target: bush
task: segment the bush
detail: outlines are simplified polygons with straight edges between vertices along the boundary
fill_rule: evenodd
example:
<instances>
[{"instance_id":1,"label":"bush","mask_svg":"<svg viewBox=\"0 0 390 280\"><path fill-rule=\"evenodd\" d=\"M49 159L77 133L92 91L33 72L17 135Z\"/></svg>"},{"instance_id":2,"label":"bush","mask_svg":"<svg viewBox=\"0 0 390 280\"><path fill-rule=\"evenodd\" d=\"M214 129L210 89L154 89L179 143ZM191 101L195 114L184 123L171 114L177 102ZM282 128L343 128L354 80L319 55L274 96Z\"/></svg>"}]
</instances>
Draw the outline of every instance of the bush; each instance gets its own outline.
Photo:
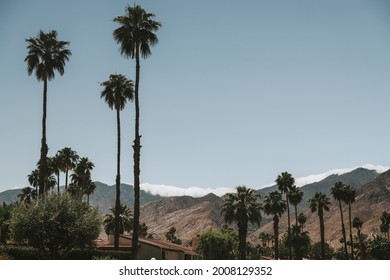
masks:
<instances>
[{"instance_id":1,"label":"bush","mask_svg":"<svg viewBox=\"0 0 390 280\"><path fill-rule=\"evenodd\" d=\"M238 243L236 235L232 232L228 230L216 231L210 229L204 232L199 236L197 245L196 246L196 252L200 255L202 259L209 260L237 259L238 255Z\"/></svg>"},{"instance_id":2,"label":"bush","mask_svg":"<svg viewBox=\"0 0 390 280\"><path fill-rule=\"evenodd\" d=\"M38 249L42 252L49 251L51 259L60 259L61 255L74 248L85 248L93 246L95 239L99 236L101 224L100 216L97 209L89 206L84 202L76 198L72 198L66 193L58 195L51 195L37 200L29 204L20 204L12 210L10 222L10 226L11 236L16 243L28 245Z\"/></svg>"}]
</instances>

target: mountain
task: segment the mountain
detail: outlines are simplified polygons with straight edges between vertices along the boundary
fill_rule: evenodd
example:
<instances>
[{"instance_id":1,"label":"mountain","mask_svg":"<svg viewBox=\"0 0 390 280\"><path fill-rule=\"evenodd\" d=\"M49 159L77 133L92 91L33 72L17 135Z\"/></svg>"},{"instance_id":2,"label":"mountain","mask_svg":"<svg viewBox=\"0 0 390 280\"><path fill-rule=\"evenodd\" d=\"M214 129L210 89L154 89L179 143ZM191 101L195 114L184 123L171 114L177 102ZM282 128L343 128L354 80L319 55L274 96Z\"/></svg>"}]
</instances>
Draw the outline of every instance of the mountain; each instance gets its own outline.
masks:
<instances>
[{"instance_id":1,"label":"mountain","mask_svg":"<svg viewBox=\"0 0 390 280\"><path fill-rule=\"evenodd\" d=\"M333 174L318 182L311 183L303 186L300 189L304 192L304 196L301 205L300 203L298 209L306 209L309 205L308 200L313 197L316 192L320 192L324 193L331 198L330 187L333 186L338 180L356 189L358 189L364 184L370 181L375 178L380 174L374 170L370 170L363 168L358 168L350 172L339 175ZM277 190L276 184L273 186L269 187L258 190L258 193L263 197L270 192Z\"/></svg>"},{"instance_id":2,"label":"mountain","mask_svg":"<svg viewBox=\"0 0 390 280\"><path fill-rule=\"evenodd\" d=\"M341 181L347 184L357 183L355 203L352 204L352 219L357 216L363 221L362 232L370 237L374 234L381 234L380 229L380 216L383 211L390 211L390 170L383 173L363 184L359 186L358 182L363 179L368 178L372 175L363 170L355 170L348 174L344 174ZM332 247L337 248L341 246L339 240L341 237L341 223L338 202L336 202L329 193L328 196L332 204L329 212L324 212L325 235L325 239ZM319 242L319 221L317 213L313 213L306 207L301 210L307 218L307 222L305 225L305 231L308 231L313 243ZM335 177L332 175L315 185L308 185L301 188L306 192L313 192L313 188L328 194L330 188L334 183ZM252 233L250 239L257 243L259 233L263 231L269 233L273 233L272 223L266 223L259 229ZM348 241L349 236L348 206L343 204L344 220ZM281 217L280 228L280 232L287 231L287 218L285 214ZM292 209L292 222L295 222ZM356 229L353 229L353 234L356 234ZM365 178L364 174L369 175ZM331 184L326 187L327 183Z\"/></svg>"},{"instance_id":3,"label":"mountain","mask_svg":"<svg viewBox=\"0 0 390 280\"><path fill-rule=\"evenodd\" d=\"M116 188L114 184L110 186L100 182L95 182L96 188L94 192L90 197L90 204L98 207L100 211L104 213L108 213L111 206L115 204L115 198ZM134 205L134 191L132 186L125 184L121 184L120 188L121 190L121 203L128 205ZM0 203L4 203L9 204L14 202L18 200L18 195L21 191L21 189L12 189L0 193ZM153 195L142 190L140 192L140 202L141 204L156 200L162 197L158 195Z\"/></svg>"},{"instance_id":4,"label":"mountain","mask_svg":"<svg viewBox=\"0 0 390 280\"><path fill-rule=\"evenodd\" d=\"M299 210L307 216L307 221L305 228L310 234L313 242L317 242L319 238L319 226L317 214L309 211L307 202L315 193L320 191L326 193L332 202L331 211L325 213L325 221L326 239L333 247L339 247L339 240L341 236L340 215L337 203L331 198L330 189L338 180L350 185L357 190L356 202L352 206L353 217L357 216L364 221L362 232L370 235L380 233L379 228L380 222L379 217L382 212L390 210L390 170L380 174L375 171L362 168L359 168L341 175L333 174L317 182L308 184L301 187L304 192L304 198ZM221 213L223 198L211 193L202 197L181 196L165 197L154 195L141 190L141 222L145 222L151 232L156 238L165 239L165 234L171 226L176 228L178 237L187 243L195 236L208 228L218 229L223 227L224 223ZM90 204L97 206L102 213L107 213L110 206L114 204L115 198L115 186L110 186L96 181L96 190L90 198ZM263 216L260 228L250 225L248 239L255 243L259 242L258 236L261 231L272 233L272 218L268 216ZM123 184L121 188L122 203L132 206L134 201L134 194L132 186ZM20 190L8 190L0 194L0 202L9 203L16 200ZM287 217L285 213L280 220L280 233L287 231ZM263 197L272 191L276 190L276 186L257 190ZM347 206L344 206L346 228L348 233ZM294 211L291 207L291 218L294 223Z\"/></svg>"}]
</instances>

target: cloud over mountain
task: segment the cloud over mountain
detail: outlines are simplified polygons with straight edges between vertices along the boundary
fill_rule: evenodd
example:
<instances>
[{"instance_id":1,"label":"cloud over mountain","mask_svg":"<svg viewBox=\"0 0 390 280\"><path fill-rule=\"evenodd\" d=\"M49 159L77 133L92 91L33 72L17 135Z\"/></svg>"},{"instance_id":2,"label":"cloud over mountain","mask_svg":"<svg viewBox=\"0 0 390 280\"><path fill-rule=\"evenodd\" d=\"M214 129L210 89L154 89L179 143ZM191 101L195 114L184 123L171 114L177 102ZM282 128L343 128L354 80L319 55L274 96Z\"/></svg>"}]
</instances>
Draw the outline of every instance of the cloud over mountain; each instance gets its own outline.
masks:
<instances>
[{"instance_id":1,"label":"cloud over mountain","mask_svg":"<svg viewBox=\"0 0 390 280\"><path fill-rule=\"evenodd\" d=\"M164 197L173 196L182 196L186 195L194 197L201 197L206 195L209 193L213 193L219 196L221 196L229 192L233 192L236 190L234 188L222 187L212 188L190 187L186 188L160 184L143 183L141 185L141 189L151 194L155 195L159 195ZM382 173L386 171L390 168L385 166L369 164L365 164L360 166L349 168L334 169L320 174L311 175L299 178L295 178L296 185L299 187L312 183L320 181L331 175L341 175L352 171L358 168L363 168L371 170L374 170L378 173ZM261 187L262 188L274 185L274 183Z\"/></svg>"}]
</instances>

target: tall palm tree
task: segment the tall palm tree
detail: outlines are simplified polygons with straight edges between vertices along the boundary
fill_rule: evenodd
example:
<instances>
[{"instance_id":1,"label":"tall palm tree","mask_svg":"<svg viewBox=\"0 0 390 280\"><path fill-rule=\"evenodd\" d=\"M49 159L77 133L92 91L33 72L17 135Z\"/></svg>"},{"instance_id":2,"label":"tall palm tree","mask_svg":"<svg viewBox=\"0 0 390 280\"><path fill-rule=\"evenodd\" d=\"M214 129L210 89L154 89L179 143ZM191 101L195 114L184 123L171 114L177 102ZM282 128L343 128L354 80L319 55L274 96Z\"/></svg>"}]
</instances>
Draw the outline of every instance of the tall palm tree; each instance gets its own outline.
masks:
<instances>
[{"instance_id":1,"label":"tall palm tree","mask_svg":"<svg viewBox=\"0 0 390 280\"><path fill-rule=\"evenodd\" d=\"M222 208L222 213L224 217L225 223L230 224L236 221L238 227L239 245L240 259L246 259L246 241L248 226L249 223L253 224L255 223L260 227L261 216L261 212L262 207L259 201L258 201L260 197L254 189L248 188L245 186L238 186L236 189L236 193L230 193L226 194Z\"/></svg>"},{"instance_id":2,"label":"tall palm tree","mask_svg":"<svg viewBox=\"0 0 390 280\"><path fill-rule=\"evenodd\" d=\"M135 258L137 254L138 238L138 231L140 212L140 161L141 137L139 129L140 110L139 105L139 91L140 69L140 57L146 58L151 55L151 51L150 47L155 45L158 43L158 39L155 33L162 24L152 19L156 16L155 15L147 12L139 5L134 5L133 7L127 6L125 10L125 14L114 18L114 21L120 25L113 33L114 38L121 48L121 54L127 58L135 59L136 63L136 71L134 97L135 101L135 136L133 148L134 152L133 158L134 160L134 219L132 245L132 256Z\"/></svg>"},{"instance_id":3,"label":"tall palm tree","mask_svg":"<svg viewBox=\"0 0 390 280\"><path fill-rule=\"evenodd\" d=\"M347 243L345 227L344 222L342 204L340 203L344 200L345 194L345 186L342 182L338 181L331 188L331 193L334 199L338 201L340 214L341 216L341 223L343 239L343 245L345 257L347 260L348 258Z\"/></svg>"},{"instance_id":4,"label":"tall palm tree","mask_svg":"<svg viewBox=\"0 0 390 280\"><path fill-rule=\"evenodd\" d=\"M354 259L353 237L352 230L352 223L351 204L353 204L355 202L356 194L356 190L351 187L350 185L346 185L345 188L345 195L343 199L344 202L348 204L349 216L349 234L350 238L351 254L351 258Z\"/></svg>"},{"instance_id":5,"label":"tall palm tree","mask_svg":"<svg viewBox=\"0 0 390 280\"><path fill-rule=\"evenodd\" d=\"M325 260L325 237L324 214L324 210L329 212L330 208L329 207L331 204L328 197L324 194L320 192L316 192L314 196L310 199L309 200L310 206L309 206L311 211L313 212L317 211L318 217L319 215L320 227L321 249L321 258Z\"/></svg>"},{"instance_id":6,"label":"tall palm tree","mask_svg":"<svg viewBox=\"0 0 390 280\"><path fill-rule=\"evenodd\" d=\"M115 225L114 244L115 249L119 249L119 226L120 198L120 163L121 141L120 115L120 111L124 109L128 101L132 101L134 96L133 93L133 83L124 76L119 74L113 74L108 78L110 79L100 84L105 88L101 91L101 96L111 109L116 109L117 127L117 164L116 187L116 201L115 205L116 209Z\"/></svg>"},{"instance_id":7,"label":"tall palm tree","mask_svg":"<svg viewBox=\"0 0 390 280\"><path fill-rule=\"evenodd\" d=\"M79 159L79 156L76 151L73 150L69 147L65 147L57 152L56 157L60 158L61 164L61 169L65 174L65 190L67 189L68 185L68 179L69 171L73 170L76 166L77 163Z\"/></svg>"},{"instance_id":8,"label":"tall palm tree","mask_svg":"<svg viewBox=\"0 0 390 280\"><path fill-rule=\"evenodd\" d=\"M285 193L286 197L287 208L288 228L288 233L287 240L289 251L289 259L293 258L292 257L292 248L290 240L291 238L291 224L290 219L289 202L288 195L289 197L289 192L292 188L295 182L295 180L290 173L286 172L282 172L277 178L275 181L277 185L278 189L281 193Z\"/></svg>"},{"instance_id":9,"label":"tall palm tree","mask_svg":"<svg viewBox=\"0 0 390 280\"><path fill-rule=\"evenodd\" d=\"M274 238L275 242L274 243L274 248L275 252L274 255L275 259L279 259L279 220L282 215L285 211L287 207L287 203L282 198L282 194L277 191L273 191L275 192L271 192L265 197L264 204L264 211L266 215L273 215L273 220Z\"/></svg>"},{"instance_id":10,"label":"tall palm tree","mask_svg":"<svg viewBox=\"0 0 390 280\"><path fill-rule=\"evenodd\" d=\"M46 188L44 179L47 172L47 162L48 146L46 140L46 126L47 104L47 87L48 81L54 79L56 70L60 75L64 75L64 70L65 62L68 61L71 55L71 51L67 47L70 43L67 41L61 41L57 39L57 32L53 30L46 33L41 30L38 33L37 37L31 37L25 40L28 44L27 47L28 53L25 59L27 63L27 71L30 76L34 72L38 81L43 81L43 105L42 128L42 133L40 157L40 163L41 167L40 172L39 195L44 194Z\"/></svg>"},{"instance_id":11,"label":"tall palm tree","mask_svg":"<svg viewBox=\"0 0 390 280\"><path fill-rule=\"evenodd\" d=\"M294 206L296 223L295 224L297 227L298 225L298 218L297 205L302 201L304 193L303 192L303 191L294 185L290 190L288 194L288 199L290 203Z\"/></svg>"}]
</instances>

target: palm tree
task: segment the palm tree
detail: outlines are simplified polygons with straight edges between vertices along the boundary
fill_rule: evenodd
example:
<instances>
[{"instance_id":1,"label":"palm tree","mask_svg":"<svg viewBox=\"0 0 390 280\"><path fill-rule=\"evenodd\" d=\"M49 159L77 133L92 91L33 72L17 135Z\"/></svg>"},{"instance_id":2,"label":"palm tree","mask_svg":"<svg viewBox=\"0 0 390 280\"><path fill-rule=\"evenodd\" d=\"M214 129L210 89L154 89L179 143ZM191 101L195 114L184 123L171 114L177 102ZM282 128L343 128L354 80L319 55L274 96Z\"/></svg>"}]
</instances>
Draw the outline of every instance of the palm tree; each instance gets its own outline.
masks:
<instances>
[{"instance_id":1,"label":"palm tree","mask_svg":"<svg viewBox=\"0 0 390 280\"><path fill-rule=\"evenodd\" d=\"M289 259L293 258L292 257L292 249L290 240L291 238L291 227L290 216L289 205L289 201L288 196L289 198L289 192L292 188L295 182L295 180L290 173L286 172L282 172L277 178L275 181L277 185L278 189L281 193L285 193L286 197L287 208L288 228L288 233L287 240L289 251Z\"/></svg>"},{"instance_id":2,"label":"palm tree","mask_svg":"<svg viewBox=\"0 0 390 280\"><path fill-rule=\"evenodd\" d=\"M343 199L344 202L348 204L349 214L349 229L350 237L351 255L351 259L354 259L353 237L352 232L352 221L351 208L351 204L355 202L356 195L356 191L350 185L346 185L345 188L345 195Z\"/></svg>"},{"instance_id":3,"label":"palm tree","mask_svg":"<svg viewBox=\"0 0 390 280\"><path fill-rule=\"evenodd\" d=\"M134 97L135 101L135 136L133 148L134 152L133 158L134 160L134 220L132 244L132 256L135 258L137 254L138 234L139 236L138 230L140 214L140 161L141 137L139 129L140 110L139 105L139 91L140 69L140 57L146 58L151 55L150 47L155 45L158 43L158 39L155 33L161 25L159 22L153 20L154 14L146 12L142 7L138 5L133 7L127 6L125 11L125 15L116 17L113 20L120 25L113 33L114 38L121 47L121 54L127 58L135 59L136 63L136 71Z\"/></svg>"},{"instance_id":4,"label":"palm tree","mask_svg":"<svg viewBox=\"0 0 390 280\"><path fill-rule=\"evenodd\" d=\"M132 230L133 220L133 218L131 210L125 205L121 204L119 208L119 213L116 213L116 212L118 208L116 207L110 207L110 210L111 214L106 214L103 222L104 226L105 233L108 235L114 233L115 229L115 217L118 216L119 218L119 233L122 234L126 231L128 232Z\"/></svg>"},{"instance_id":5,"label":"palm tree","mask_svg":"<svg viewBox=\"0 0 390 280\"><path fill-rule=\"evenodd\" d=\"M352 222L352 226L357 229L357 235L359 243L359 251L358 255L360 255L360 259L365 259L366 257L366 247L364 243L363 236L361 232L361 227L362 229L363 222L359 217L355 217Z\"/></svg>"},{"instance_id":6,"label":"palm tree","mask_svg":"<svg viewBox=\"0 0 390 280\"><path fill-rule=\"evenodd\" d=\"M233 222L237 222L238 230L240 259L246 259L246 241L248 226L249 223L253 224L255 223L260 227L261 216L261 212L262 207L258 200L260 197L254 189L248 188L245 186L238 186L236 189L236 193L230 193L226 194L222 208L222 213L224 217L226 224L232 224Z\"/></svg>"},{"instance_id":7,"label":"palm tree","mask_svg":"<svg viewBox=\"0 0 390 280\"><path fill-rule=\"evenodd\" d=\"M274 243L274 248L275 252L274 255L275 259L279 259L279 220L282 215L285 211L287 206L287 202L282 199L282 194L277 191L273 191L275 192L271 192L265 197L264 204L264 211L266 215L273 215L273 220L274 238L275 242Z\"/></svg>"},{"instance_id":8,"label":"palm tree","mask_svg":"<svg viewBox=\"0 0 390 280\"><path fill-rule=\"evenodd\" d=\"M18 196L21 202L26 203L28 204L32 202L32 200L36 199L37 195L37 194L36 190L30 187L26 187L22 189L20 194L18 194Z\"/></svg>"},{"instance_id":9,"label":"palm tree","mask_svg":"<svg viewBox=\"0 0 390 280\"><path fill-rule=\"evenodd\" d=\"M304 193L303 192L303 191L294 185L290 190L288 194L288 199L290 203L294 206L296 223L295 225L298 226L298 218L297 205L302 201Z\"/></svg>"},{"instance_id":10,"label":"palm tree","mask_svg":"<svg viewBox=\"0 0 390 280\"><path fill-rule=\"evenodd\" d=\"M89 201L90 195L94 192L96 188L96 184L89 178L90 179L86 182L82 191L83 194L87 196L87 205L89 205Z\"/></svg>"},{"instance_id":11,"label":"palm tree","mask_svg":"<svg viewBox=\"0 0 390 280\"><path fill-rule=\"evenodd\" d=\"M94 168L94 164L90 161L89 161L88 157L81 157L79 161L74 169L74 173L70 175L72 183L77 186L80 194L81 196L84 192L84 189L91 179L91 172Z\"/></svg>"},{"instance_id":12,"label":"palm tree","mask_svg":"<svg viewBox=\"0 0 390 280\"><path fill-rule=\"evenodd\" d=\"M348 259L348 255L346 238L346 234L344 222L342 206L341 202L344 201L345 193L345 185L341 182L339 181L334 184L331 188L331 193L334 199L338 201L341 218L341 223L343 239L343 243L345 258Z\"/></svg>"},{"instance_id":13,"label":"palm tree","mask_svg":"<svg viewBox=\"0 0 390 280\"><path fill-rule=\"evenodd\" d=\"M31 186L35 188L36 193L38 194L39 180L39 171L38 169L34 169L27 177L28 177L28 181Z\"/></svg>"},{"instance_id":14,"label":"palm tree","mask_svg":"<svg viewBox=\"0 0 390 280\"><path fill-rule=\"evenodd\" d=\"M301 230L302 233L304 230L304 224L306 223L307 219L307 217L301 212L298 216L298 222L300 226Z\"/></svg>"},{"instance_id":15,"label":"palm tree","mask_svg":"<svg viewBox=\"0 0 390 280\"><path fill-rule=\"evenodd\" d=\"M293 225L292 228L292 234L291 243L294 249L295 259L302 260L305 251L307 252L310 246L311 241L309 235L307 231L301 231L300 227L297 225Z\"/></svg>"},{"instance_id":16,"label":"palm tree","mask_svg":"<svg viewBox=\"0 0 390 280\"><path fill-rule=\"evenodd\" d=\"M61 166L61 162L62 160L58 154L57 153L54 157L50 158L51 168L54 174L56 175L57 179L57 192L59 195L60 191L60 178Z\"/></svg>"},{"instance_id":17,"label":"palm tree","mask_svg":"<svg viewBox=\"0 0 390 280\"><path fill-rule=\"evenodd\" d=\"M66 173L65 174L65 190L67 189L68 185L68 173L75 168L77 163L79 159L79 157L76 152L69 147L65 147L57 152L56 157L60 158L61 164L61 170Z\"/></svg>"},{"instance_id":18,"label":"palm tree","mask_svg":"<svg viewBox=\"0 0 390 280\"><path fill-rule=\"evenodd\" d=\"M383 211L385 212L382 212L380 219L382 223L381 224L380 229L385 235L385 239L386 237L389 242L390 238L390 233L389 235L390 227L390 213L386 212L388 211Z\"/></svg>"},{"instance_id":19,"label":"palm tree","mask_svg":"<svg viewBox=\"0 0 390 280\"><path fill-rule=\"evenodd\" d=\"M117 164L116 187L116 202L115 204L117 217L115 217L115 226L114 245L115 249L119 249L119 223L120 191L120 156L121 146L120 111L124 109L127 102L133 100L133 83L124 76L119 74L112 74L107 81L101 83L101 86L104 86L101 96L111 109L115 108L116 112L117 122Z\"/></svg>"},{"instance_id":20,"label":"palm tree","mask_svg":"<svg viewBox=\"0 0 390 280\"><path fill-rule=\"evenodd\" d=\"M320 226L321 248L321 258L325 260L325 232L324 219L323 214L324 216L324 210L329 212L330 208L329 207L331 203L330 202L328 197L324 194L320 192L316 192L313 198L309 199L310 206L309 206L311 211L313 212L317 211L318 217L319 215Z\"/></svg>"},{"instance_id":21,"label":"palm tree","mask_svg":"<svg viewBox=\"0 0 390 280\"><path fill-rule=\"evenodd\" d=\"M38 81L43 81L43 106L42 129L42 133L40 157L40 163L41 167L40 171L39 194L40 195L44 194L45 190L45 184L44 179L47 171L46 167L47 163L47 158L48 148L46 140L46 126L47 104L47 82L55 78L55 70L62 76L64 73L65 62L68 61L71 55L71 51L67 47L70 43L67 41L61 41L57 40L57 32L53 30L46 33L40 30L37 37L31 37L25 40L28 44L27 49L28 49L28 53L24 61L27 62L27 71L30 76L34 72Z\"/></svg>"}]
</instances>

